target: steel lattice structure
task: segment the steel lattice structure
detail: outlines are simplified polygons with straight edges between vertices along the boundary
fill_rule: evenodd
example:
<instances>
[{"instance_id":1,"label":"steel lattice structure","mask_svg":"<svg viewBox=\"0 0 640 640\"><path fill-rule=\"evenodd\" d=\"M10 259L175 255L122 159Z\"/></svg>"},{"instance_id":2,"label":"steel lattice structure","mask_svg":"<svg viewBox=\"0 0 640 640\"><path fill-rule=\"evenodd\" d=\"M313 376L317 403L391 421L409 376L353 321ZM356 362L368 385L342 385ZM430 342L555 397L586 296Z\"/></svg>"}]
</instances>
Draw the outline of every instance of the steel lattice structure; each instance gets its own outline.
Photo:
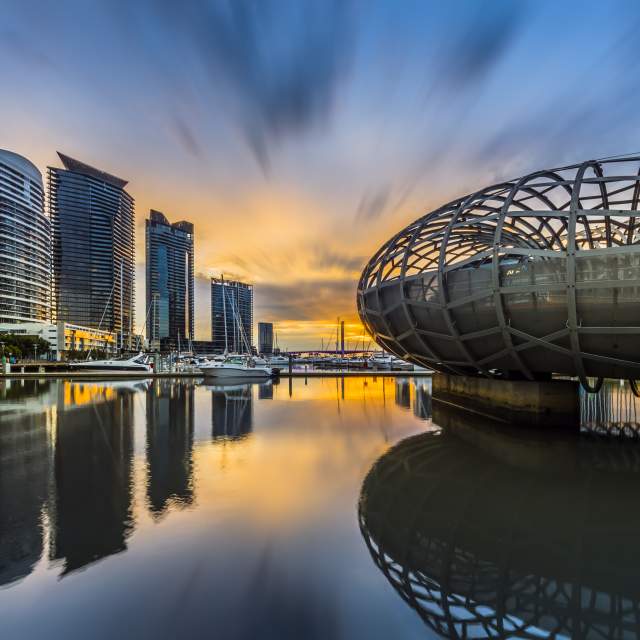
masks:
<instances>
[{"instance_id":1,"label":"steel lattice structure","mask_svg":"<svg viewBox=\"0 0 640 640\"><path fill-rule=\"evenodd\" d=\"M497 184L457 199L415 221L388 241L365 266L358 288L358 307L361 319L375 340L385 349L416 364L449 373L537 379L554 373L575 376L589 389L588 377L637 378L640 371L640 156L601 160L535 172L520 178Z\"/></svg>"},{"instance_id":2,"label":"steel lattice structure","mask_svg":"<svg viewBox=\"0 0 640 640\"><path fill-rule=\"evenodd\" d=\"M474 446L446 429L443 433L428 433L405 439L376 461L363 483L359 504L359 527L374 562L401 597L441 636L451 638L640 638L640 600L636 564L640 557L636 543L640 521L634 509L640 478L637 455L629 459L627 446L602 446L602 441L575 441L562 448L572 463L560 462L550 471L544 456L524 448L527 464L515 467L487 453L490 447ZM502 451L503 458L523 460L519 444L512 445L513 438L493 435L491 445Z\"/></svg>"}]
</instances>

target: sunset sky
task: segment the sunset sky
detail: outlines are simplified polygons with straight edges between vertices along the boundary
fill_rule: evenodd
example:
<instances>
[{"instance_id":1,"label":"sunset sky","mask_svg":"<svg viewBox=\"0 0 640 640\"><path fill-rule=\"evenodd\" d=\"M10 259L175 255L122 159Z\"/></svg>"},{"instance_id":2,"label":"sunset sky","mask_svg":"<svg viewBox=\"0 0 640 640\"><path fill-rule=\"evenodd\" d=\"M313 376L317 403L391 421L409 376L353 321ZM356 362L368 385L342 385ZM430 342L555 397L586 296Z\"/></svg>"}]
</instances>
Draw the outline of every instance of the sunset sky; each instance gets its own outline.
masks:
<instances>
[{"instance_id":1,"label":"sunset sky","mask_svg":"<svg viewBox=\"0 0 640 640\"><path fill-rule=\"evenodd\" d=\"M196 227L196 338L210 338L209 277L221 273L255 283L255 319L275 322L281 347L314 348L333 332L337 315L347 319L350 340L362 331L355 310L355 288L361 268L382 242L416 217L461 194L539 168L640 150L640 6L638 2L481 1L270 0L242 1L100 0L56 1L2 0L0 15L0 147L28 156L42 171L57 161L57 150L126 179L136 203L138 230L137 325L144 321L144 221L150 207L164 212L171 221L190 219Z\"/></svg>"}]
</instances>

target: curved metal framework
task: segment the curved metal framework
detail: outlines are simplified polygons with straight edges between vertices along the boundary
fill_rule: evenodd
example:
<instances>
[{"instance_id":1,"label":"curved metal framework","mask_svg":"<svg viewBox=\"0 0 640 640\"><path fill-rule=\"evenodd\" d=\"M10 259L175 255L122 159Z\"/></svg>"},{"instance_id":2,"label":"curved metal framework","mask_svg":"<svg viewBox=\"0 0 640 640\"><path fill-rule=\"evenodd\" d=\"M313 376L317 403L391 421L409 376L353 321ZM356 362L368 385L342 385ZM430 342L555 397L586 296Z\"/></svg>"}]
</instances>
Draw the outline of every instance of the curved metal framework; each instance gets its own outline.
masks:
<instances>
[{"instance_id":1,"label":"curved metal framework","mask_svg":"<svg viewBox=\"0 0 640 640\"><path fill-rule=\"evenodd\" d=\"M639 378L640 370L640 156L584 163L541 171L482 189L449 203L419 219L394 236L373 257L363 271L358 290L358 307L361 319L375 340L384 348L411 362L448 373L535 379L555 373L576 376L588 390L596 391L601 383L590 384L588 377Z\"/></svg>"},{"instance_id":2,"label":"curved metal framework","mask_svg":"<svg viewBox=\"0 0 640 640\"><path fill-rule=\"evenodd\" d=\"M439 635L449 638L636 638L640 636L640 594L633 566L640 557L635 542L640 523L632 508L640 482L638 453L619 443L575 440L564 443L551 472L541 451L549 448L542 440L534 454L510 436L497 436L501 442L477 446L445 429L442 434L428 433L406 439L385 453L374 465L363 483L359 505L359 525L372 559L403 600ZM505 458L525 461L524 465L512 465L486 452L499 443Z\"/></svg>"}]
</instances>

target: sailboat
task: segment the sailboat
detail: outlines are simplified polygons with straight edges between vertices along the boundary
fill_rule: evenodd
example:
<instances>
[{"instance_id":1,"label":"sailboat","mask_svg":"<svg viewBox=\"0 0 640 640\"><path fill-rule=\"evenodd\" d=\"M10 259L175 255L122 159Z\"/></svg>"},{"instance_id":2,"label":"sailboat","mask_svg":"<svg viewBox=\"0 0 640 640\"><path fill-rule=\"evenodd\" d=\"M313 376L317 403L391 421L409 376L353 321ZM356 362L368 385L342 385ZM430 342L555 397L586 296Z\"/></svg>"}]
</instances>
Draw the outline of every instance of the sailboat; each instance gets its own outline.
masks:
<instances>
[{"instance_id":1,"label":"sailboat","mask_svg":"<svg viewBox=\"0 0 640 640\"><path fill-rule=\"evenodd\" d=\"M222 275L221 279L223 283L222 291L223 311L225 334L225 358L221 361L212 361L199 366L200 370L206 378L240 378L263 379L270 378L274 373L271 367L258 363L251 353L251 348L249 344L240 319L232 299L231 304L234 321L248 354L228 356L228 345L226 303L226 294Z\"/></svg>"}]
</instances>

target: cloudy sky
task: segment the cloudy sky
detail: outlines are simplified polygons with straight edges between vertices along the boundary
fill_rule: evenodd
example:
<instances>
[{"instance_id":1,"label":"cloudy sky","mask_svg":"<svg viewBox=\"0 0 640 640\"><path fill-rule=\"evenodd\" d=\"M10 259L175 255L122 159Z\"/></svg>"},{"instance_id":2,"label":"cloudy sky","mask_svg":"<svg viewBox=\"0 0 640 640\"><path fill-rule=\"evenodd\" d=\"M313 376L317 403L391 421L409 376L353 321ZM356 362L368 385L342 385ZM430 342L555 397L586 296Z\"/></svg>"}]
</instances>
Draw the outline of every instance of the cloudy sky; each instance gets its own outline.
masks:
<instances>
[{"instance_id":1,"label":"cloudy sky","mask_svg":"<svg viewBox=\"0 0 640 640\"><path fill-rule=\"evenodd\" d=\"M26 156L42 168L57 162L57 150L129 180L138 218L138 325L144 320L144 219L151 207L165 212L170 220L188 219L196 224L197 338L209 338L208 277L222 273L256 283L256 319L276 322L281 347L316 347L333 332L337 315L346 319L352 341L361 331L355 308L356 280L368 257L395 231L443 202L496 181L539 168L640 150L640 2L626 2L407 0L134 0L0 0L0 146Z\"/></svg>"}]
</instances>

